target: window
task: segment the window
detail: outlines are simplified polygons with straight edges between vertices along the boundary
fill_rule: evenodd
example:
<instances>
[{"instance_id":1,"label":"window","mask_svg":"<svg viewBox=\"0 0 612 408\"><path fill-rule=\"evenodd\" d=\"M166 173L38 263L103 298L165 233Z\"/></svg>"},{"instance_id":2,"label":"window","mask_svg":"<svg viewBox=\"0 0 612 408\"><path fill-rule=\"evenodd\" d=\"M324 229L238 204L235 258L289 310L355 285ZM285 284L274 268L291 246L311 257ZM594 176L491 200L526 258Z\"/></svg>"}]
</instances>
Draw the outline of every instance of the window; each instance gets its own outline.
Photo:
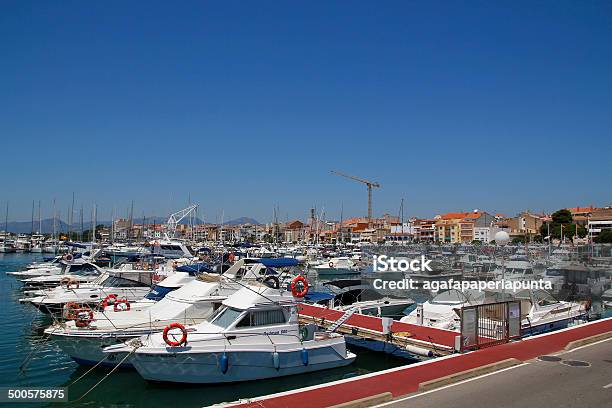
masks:
<instances>
[{"instance_id":1,"label":"window","mask_svg":"<svg viewBox=\"0 0 612 408\"><path fill-rule=\"evenodd\" d=\"M271 310L250 312L238 323L237 327L250 327L270 325L277 324L282 324L286 322L286 318L284 313L282 309L274 309L276 310Z\"/></svg>"},{"instance_id":2,"label":"window","mask_svg":"<svg viewBox=\"0 0 612 408\"><path fill-rule=\"evenodd\" d=\"M227 308L222 309L211 322L213 324L222 328L227 328L243 313L240 310L226 307Z\"/></svg>"}]
</instances>

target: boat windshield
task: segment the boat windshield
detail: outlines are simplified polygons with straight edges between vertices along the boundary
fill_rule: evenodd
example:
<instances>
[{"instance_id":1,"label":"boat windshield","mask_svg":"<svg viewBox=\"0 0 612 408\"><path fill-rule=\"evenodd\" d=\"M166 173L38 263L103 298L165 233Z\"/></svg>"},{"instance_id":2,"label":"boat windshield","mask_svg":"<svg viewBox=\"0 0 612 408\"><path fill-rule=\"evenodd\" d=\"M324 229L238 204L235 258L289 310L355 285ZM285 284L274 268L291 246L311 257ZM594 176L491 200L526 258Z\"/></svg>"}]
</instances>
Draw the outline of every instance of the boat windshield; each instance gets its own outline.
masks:
<instances>
[{"instance_id":1,"label":"boat windshield","mask_svg":"<svg viewBox=\"0 0 612 408\"><path fill-rule=\"evenodd\" d=\"M226 307L219 312L211 321L211 323L217 326L225 329L229 327L232 323L236 321L238 317L242 314L242 310L235 309L228 307Z\"/></svg>"},{"instance_id":2,"label":"boat windshield","mask_svg":"<svg viewBox=\"0 0 612 408\"><path fill-rule=\"evenodd\" d=\"M87 264L74 264L70 265L70 267L66 272L69 274L81 276L94 276L99 274L98 269L94 265L85 263Z\"/></svg>"},{"instance_id":3,"label":"boat windshield","mask_svg":"<svg viewBox=\"0 0 612 408\"><path fill-rule=\"evenodd\" d=\"M475 292L469 291L464 292L457 290L450 290L441 293L434 297L429 303L436 304L451 304L471 302L484 297L484 295L482 292L474 291Z\"/></svg>"},{"instance_id":4,"label":"boat windshield","mask_svg":"<svg viewBox=\"0 0 612 408\"><path fill-rule=\"evenodd\" d=\"M109 276L102 282L101 286L106 287L144 287L148 286L143 283L136 281L131 280L116 276Z\"/></svg>"}]
</instances>

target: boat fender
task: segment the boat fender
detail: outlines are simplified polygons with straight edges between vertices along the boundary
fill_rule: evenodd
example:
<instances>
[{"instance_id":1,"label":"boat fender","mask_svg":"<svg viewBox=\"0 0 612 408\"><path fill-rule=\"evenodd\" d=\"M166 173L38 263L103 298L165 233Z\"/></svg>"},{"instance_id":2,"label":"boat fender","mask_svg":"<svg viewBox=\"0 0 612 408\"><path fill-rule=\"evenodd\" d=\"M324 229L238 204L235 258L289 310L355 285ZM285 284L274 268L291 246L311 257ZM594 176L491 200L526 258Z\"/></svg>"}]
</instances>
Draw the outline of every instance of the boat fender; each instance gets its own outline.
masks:
<instances>
[{"instance_id":1,"label":"boat fender","mask_svg":"<svg viewBox=\"0 0 612 408\"><path fill-rule=\"evenodd\" d=\"M405 349L410 353L411 353L415 355L426 357L432 357L434 356L433 351L425 348L411 345L406 345Z\"/></svg>"},{"instance_id":2,"label":"boat fender","mask_svg":"<svg viewBox=\"0 0 612 408\"><path fill-rule=\"evenodd\" d=\"M263 283L269 287L275 289L279 289L280 287L280 282L278 278L278 277L270 275L263 279Z\"/></svg>"},{"instance_id":3,"label":"boat fender","mask_svg":"<svg viewBox=\"0 0 612 408\"><path fill-rule=\"evenodd\" d=\"M228 371L229 365L229 360L225 352L224 352L222 356L221 355L220 360L219 362L221 371L224 375Z\"/></svg>"},{"instance_id":4,"label":"boat fender","mask_svg":"<svg viewBox=\"0 0 612 408\"><path fill-rule=\"evenodd\" d=\"M280 357L278 352L274 351L273 356L273 360L274 368L278 371L280 368Z\"/></svg>"},{"instance_id":5,"label":"boat fender","mask_svg":"<svg viewBox=\"0 0 612 408\"><path fill-rule=\"evenodd\" d=\"M304 366L308 366L309 361L308 352L306 349L302 349L301 352L301 356L302 362Z\"/></svg>"},{"instance_id":6,"label":"boat fender","mask_svg":"<svg viewBox=\"0 0 612 408\"><path fill-rule=\"evenodd\" d=\"M304 276L300 275L299 275L292 280L291 285L291 290L292 294L294 297L303 298L308 293L309 285L307 280ZM301 291L298 288L298 283L299 283L301 282L303 287Z\"/></svg>"}]
</instances>

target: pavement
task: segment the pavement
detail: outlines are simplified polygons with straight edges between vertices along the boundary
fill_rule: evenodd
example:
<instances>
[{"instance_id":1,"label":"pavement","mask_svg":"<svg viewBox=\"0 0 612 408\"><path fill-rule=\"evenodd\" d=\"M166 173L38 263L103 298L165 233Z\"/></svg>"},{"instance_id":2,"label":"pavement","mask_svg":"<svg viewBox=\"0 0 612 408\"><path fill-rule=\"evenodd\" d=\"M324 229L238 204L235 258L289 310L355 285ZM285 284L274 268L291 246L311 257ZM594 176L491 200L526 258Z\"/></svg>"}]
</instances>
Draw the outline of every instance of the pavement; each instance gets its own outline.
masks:
<instances>
[{"instance_id":1,"label":"pavement","mask_svg":"<svg viewBox=\"0 0 612 408\"><path fill-rule=\"evenodd\" d=\"M444 407L461 408L546 407L564 408L612 406L612 338L571 350L550 354L555 361L543 361L537 358L526 361L523 364L422 393L417 393L383 404L376 407L399 408L407 407L414 408ZM585 366L572 366L565 364L570 361L589 363Z\"/></svg>"}]
</instances>

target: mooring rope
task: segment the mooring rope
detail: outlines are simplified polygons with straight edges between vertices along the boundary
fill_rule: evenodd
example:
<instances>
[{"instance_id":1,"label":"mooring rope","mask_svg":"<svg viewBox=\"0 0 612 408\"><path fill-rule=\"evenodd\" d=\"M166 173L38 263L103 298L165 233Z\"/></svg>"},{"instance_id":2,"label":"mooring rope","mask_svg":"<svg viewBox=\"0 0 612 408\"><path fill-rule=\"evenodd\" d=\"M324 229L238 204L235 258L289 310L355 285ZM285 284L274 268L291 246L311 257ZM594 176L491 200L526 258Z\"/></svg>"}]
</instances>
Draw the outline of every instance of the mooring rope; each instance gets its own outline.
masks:
<instances>
[{"instance_id":1,"label":"mooring rope","mask_svg":"<svg viewBox=\"0 0 612 408\"><path fill-rule=\"evenodd\" d=\"M85 397L99 385L106 379L126 360L138 349L138 345L120 361L115 367L93 386L87 391L78 399L73 402L77 402L80 401Z\"/></svg>"}]
</instances>

